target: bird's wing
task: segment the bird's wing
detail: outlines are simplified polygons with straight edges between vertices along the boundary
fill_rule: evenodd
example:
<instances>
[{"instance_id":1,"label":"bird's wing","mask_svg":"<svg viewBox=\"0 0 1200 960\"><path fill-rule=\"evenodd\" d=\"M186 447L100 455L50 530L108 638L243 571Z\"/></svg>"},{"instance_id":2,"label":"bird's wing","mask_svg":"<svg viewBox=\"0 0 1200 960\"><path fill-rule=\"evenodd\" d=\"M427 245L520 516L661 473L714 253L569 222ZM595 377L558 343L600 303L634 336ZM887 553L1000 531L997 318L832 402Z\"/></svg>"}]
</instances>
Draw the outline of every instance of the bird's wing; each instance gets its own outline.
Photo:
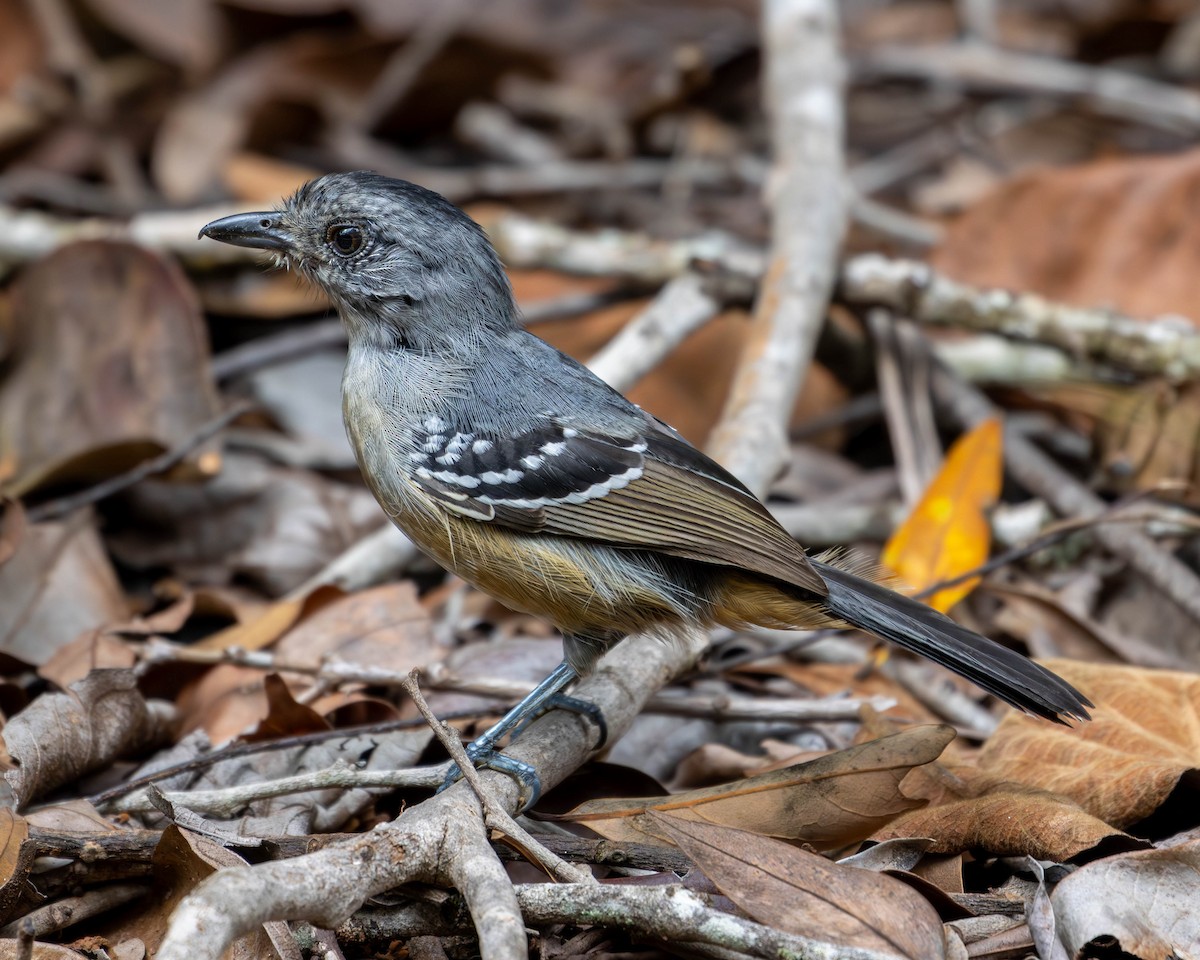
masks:
<instances>
[{"instance_id":1,"label":"bird's wing","mask_svg":"<svg viewBox=\"0 0 1200 960\"><path fill-rule=\"evenodd\" d=\"M487 436L474 432L454 432L438 422L438 432L421 439L423 455L415 470L416 482L445 508L482 523L495 523L520 532L551 534L599 542L619 548L652 550L708 563L741 568L793 584L822 596L827 587L801 549L741 482L670 430L647 418L646 429L636 437L615 437L552 420L517 436Z\"/></svg>"}]
</instances>

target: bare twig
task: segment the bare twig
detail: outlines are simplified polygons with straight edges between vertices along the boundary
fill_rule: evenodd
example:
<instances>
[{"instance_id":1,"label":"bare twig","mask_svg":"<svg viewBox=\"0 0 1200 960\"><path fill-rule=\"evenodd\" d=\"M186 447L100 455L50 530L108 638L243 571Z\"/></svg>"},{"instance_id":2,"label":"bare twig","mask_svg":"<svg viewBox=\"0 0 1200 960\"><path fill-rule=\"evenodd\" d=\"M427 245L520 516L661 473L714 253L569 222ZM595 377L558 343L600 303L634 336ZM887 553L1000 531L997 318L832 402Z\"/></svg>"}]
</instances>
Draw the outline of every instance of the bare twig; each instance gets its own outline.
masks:
<instances>
[{"instance_id":1,"label":"bare twig","mask_svg":"<svg viewBox=\"0 0 1200 960\"><path fill-rule=\"evenodd\" d=\"M634 385L691 333L718 314L721 303L705 290L702 278L695 273L684 273L668 282L650 304L636 317L627 323L617 335L589 361L588 366L595 374L618 390L625 391Z\"/></svg>"},{"instance_id":2,"label":"bare twig","mask_svg":"<svg viewBox=\"0 0 1200 960\"><path fill-rule=\"evenodd\" d=\"M854 64L857 78L880 76L913 78L990 92L1020 92L1082 99L1099 112L1141 124L1148 124L1183 133L1195 133L1200 127L1200 96L1180 86L1165 84L1116 69L1090 66L970 42L937 46L895 46L871 50Z\"/></svg>"},{"instance_id":3,"label":"bare twig","mask_svg":"<svg viewBox=\"0 0 1200 960\"><path fill-rule=\"evenodd\" d=\"M507 810L497 804L487 789L455 732L433 714L423 696L417 681L418 671L413 670L402 685L429 725L435 736L446 749L462 775L475 793L483 809L485 821L490 828L501 832L516 841L538 866L553 878L564 882L595 883L595 879L589 872L582 870L563 860L547 849L511 816Z\"/></svg>"},{"instance_id":4,"label":"bare twig","mask_svg":"<svg viewBox=\"0 0 1200 960\"><path fill-rule=\"evenodd\" d=\"M789 957L816 960L878 960L893 956L868 949L842 945L788 933L715 909L699 894L679 886L654 887L523 884L515 888L525 922L534 925L599 923L665 942L693 948L707 946L733 951L736 955L779 960ZM463 929L461 923L447 922L444 911L418 908L372 909L339 928L339 937L350 942L374 945L425 933L448 933Z\"/></svg>"},{"instance_id":5,"label":"bare twig","mask_svg":"<svg viewBox=\"0 0 1200 960\"><path fill-rule=\"evenodd\" d=\"M1064 516L1090 518L1104 515L1106 504L1019 433L1009 430L1005 437L1005 467L1020 484L1043 499ZM1094 535L1111 552L1124 559L1190 616L1200 624L1200 578L1187 566L1160 548L1146 535L1126 527L1101 524L1094 527ZM997 412L983 395L942 368L934 377L935 396L942 407L964 426L973 426ZM1194 656L1195 649L1184 652Z\"/></svg>"},{"instance_id":6,"label":"bare twig","mask_svg":"<svg viewBox=\"0 0 1200 960\"><path fill-rule=\"evenodd\" d=\"M842 66L839 54L836 4L819 0L769 0L763 6L762 21L767 105L771 121L774 161L767 201L772 214L770 259L757 299L754 319L726 406L712 444L721 461L738 463L740 477L752 491L765 492L781 464L786 448L785 426L825 317L846 220L843 159Z\"/></svg>"},{"instance_id":7,"label":"bare twig","mask_svg":"<svg viewBox=\"0 0 1200 960\"><path fill-rule=\"evenodd\" d=\"M948 279L922 263L867 254L850 259L841 270L841 293L849 302L859 305L882 305L922 323L954 326L1051 344L1075 356L1101 362L1140 374L1163 376L1181 380L1200 376L1200 334L1192 323L1181 318L1167 316L1151 321L1138 320L1112 311L1083 309L1051 302L1035 295L977 288Z\"/></svg>"},{"instance_id":8,"label":"bare twig","mask_svg":"<svg viewBox=\"0 0 1200 960\"><path fill-rule=\"evenodd\" d=\"M25 919L32 923L34 937L43 938L61 929L112 909L144 895L150 891L151 885L144 883L118 883L95 889L78 896L66 898L33 910L21 919L0 927L0 938L12 938L20 933Z\"/></svg>"},{"instance_id":9,"label":"bare twig","mask_svg":"<svg viewBox=\"0 0 1200 960\"><path fill-rule=\"evenodd\" d=\"M75 510L98 502L153 476L166 472L252 407L248 401L238 401L222 413L204 424L177 446L159 455L143 461L130 470L72 494L27 508L27 516L31 523L59 518Z\"/></svg>"},{"instance_id":10,"label":"bare twig","mask_svg":"<svg viewBox=\"0 0 1200 960\"><path fill-rule=\"evenodd\" d=\"M402 770L361 770L344 763L338 763L331 767L268 781L235 785L231 787L191 791L162 791L159 795L168 803L181 809L222 818L232 817L249 803L270 798L333 788L347 789L392 788L433 789L441 783L448 768L448 764ZM116 813L140 813L160 809L147 791L156 788L151 787L103 805L103 809Z\"/></svg>"}]
</instances>

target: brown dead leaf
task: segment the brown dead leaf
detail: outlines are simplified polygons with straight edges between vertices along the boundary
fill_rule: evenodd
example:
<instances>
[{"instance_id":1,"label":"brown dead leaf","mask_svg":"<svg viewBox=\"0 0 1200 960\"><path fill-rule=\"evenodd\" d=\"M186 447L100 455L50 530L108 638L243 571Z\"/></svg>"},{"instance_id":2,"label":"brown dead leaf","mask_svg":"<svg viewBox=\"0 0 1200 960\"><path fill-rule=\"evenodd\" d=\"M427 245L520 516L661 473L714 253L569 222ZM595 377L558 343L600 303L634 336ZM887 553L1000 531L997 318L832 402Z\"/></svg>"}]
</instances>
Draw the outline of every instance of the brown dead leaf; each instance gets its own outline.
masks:
<instances>
[{"instance_id":1,"label":"brown dead leaf","mask_svg":"<svg viewBox=\"0 0 1200 960\"><path fill-rule=\"evenodd\" d=\"M1058 169L1042 169L1014 178L987 195L950 226L932 257L933 265L955 279L975 284L1035 292L1050 298L1084 306L1111 305L1136 316L1167 314L1193 315L1200 296L1200 273L1195 268L1195 251L1200 245L1200 224L1193 215L1193 197L1200 182L1200 148L1169 155L1114 158Z\"/></svg>"},{"instance_id":2,"label":"brown dead leaf","mask_svg":"<svg viewBox=\"0 0 1200 960\"><path fill-rule=\"evenodd\" d=\"M57 650L73 642L82 634L128 618L129 609L115 572L95 527L94 516L85 510L60 523L38 523L26 528L13 557L0 568L0 647L7 655L38 667L49 661Z\"/></svg>"},{"instance_id":3,"label":"brown dead leaf","mask_svg":"<svg viewBox=\"0 0 1200 960\"><path fill-rule=\"evenodd\" d=\"M64 246L26 269L13 290L18 342L12 373L0 384L0 463L11 467L13 474L0 479L8 491L19 496L38 486L95 481L123 471L144 459L181 443L216 414L217 398L208 367L207 337L195 295L179 267L165 258L131 244L108 241L85 241ZM208 444L184 461L204 474L197 465L211 448Z\"/></svg>"},{"instance_id":4,"label":"brown dead leaf","mask_svg":"<svg viewBox=\"0 0 1200 960\"><path fill-rule=\"evenodd\" d=\"M288 597L273 604L257 616L243 623L237 623L205 638L194 645L201 649L223 650L235 647L248 650L259 650L268 647L303 620L345 595L341 589L330 585L323 585L303 595Z\"/></svg>"},{"instance_id":5,"label":"brown dead leaf","mask_svg":"<svg viewBox=\"0 0 1200 960\"><path fill-rule=\"evenodd\" d=\"M299 735L331 729L329 724L312 708L296 701L281 678L276 674L267 674L263 679L263 688L267 703L267 714L254 729L243 738L247 742L272 740L282 736Z\"/></svg>"},{"instance_id":6,"label":"brown dead leaf","mask_svg":"<svg viewBox=\"0 0 1200 960\"><path fill-rule=\"evenodd\" d=\"M1047 724L1014 711L1007 715L979 754L979 769L993 776L1025 784L1066 797L1097 818L1118 828L1130 827L1154 813L1179 785L1185 772L1200 768L1200 678L1197 674L1121 666L1098 665L1054 659L1045 664L1086 694L1096 705L1090 722L1069 727Z\"/></svg>"},{"instance_id":7,"label":"brown dead leaf","mask_svg":"<svg viewBox=\"0 0 1200 960\"><path fill-rule=\"evenodd\" d=\"M1184 485L1178 496L1194 507L1200 503L1200 383L1173 385L1160 380L1131 386L1101 383L1052 383L1024 385L1021 391L1078 421L1092 434L1107 483L1115 491L1149 490L1168 484Z\"/></svg>"},{"instance_id":8,"label":"brown dead leaf","mask_svg":"<svg viewBox=\"0 0 1200 960\"><path fill-rule=\"evenodd\" d=\"M770 836L803 841L818 847L832 848L863 838L901 813L924 803L905 794L899 784L913 768L935 761L955 734L944 724L912 727L905 731L804 763L732 783L668 796L587 801L562 818L583 823L609 839L619 841L660 842L666 839L649 814L667 812L677 817L731 826Z\"/></svg>"},{"instance_id":9,"label":"brown dead leaf","mask_svg":"<svg viewBox=\"0 0 1200 960\"><path fill-rule=\"evenodd\" d=\"M936 804L904 815L874 834L875 839L914 836L934 837L937 852L985 851L995 855L1029 855L1063 862L1093 850L1103 841L1108 849L1135 849L1143 843L1122 832L1159 812L1167 801L1192 823L1200 748L1196 714L1200 705L1200 679L1193 674L1057 660L1045 663L1096 702L1092 721L1070 729L1011 712L978 754L976 766L959 765L952 768L959 786L906 783L911 792L934 798Z\"/></svg>"},{"instance_id":10,"label":"brown dead leaf","mask_svg":"<svg viewBox=\"0 0 1200 960\"><path fill-rule=\"evenodd\" d=\"M13 909L25 891L30 869L36 853L36 844L29 841L29 826L25 819L9 808L0 808L0 923L6 923L13 918Z\"/></svg>"},{"instance_id":11,"label":"brown dead leaf","mask_svg":"<svg viewBox=\"0 0 1200 960\"><path fill-rule=\"evenodd\" d=\"M902 815L872 835L871 839L881 841L918 836L932 838L932 853L953 854L971 851L997 856L1027 856L1059 862L1067 861L1107 840L1127 849L1138 846L1137 842L1065 798L1013 784L1003 784L990 780L974 785L980 796L926 807Z\"/></svg>"},{"instance_id":12,"label":"brown dead leaf","mask_svg":"<svg viewBox=\"0 0 1200 960\"><path fill-rule=\"evenodd\" d=\"M156 56L193 71L202 71L212 66L218 54L222 23L216 7L210 0L160 0L154 3L144 3L139 0L87 0L88 4L99 17L134 41L141 47Z\"/></svg>"},{"instance_id":13,"label":"brown dead leaf","mask_svg":"<svg viewBox=\"0 0 1200 960\"><path fill-rule=\"evenodd\" d=\"M11 790L17 810L57 786L72 782L85 773L107 766L116 758L151 747L170 736L170 715L163 705L148 703L138 690L135 675L129 670L98 670L71 686L67 692L43 694L4 726L2 735L9 754L20 766L3 774Z\"/></svg>"},{"instance_id":14,"label":"brown dead leaf","mask_svg":"<svg viewBox=\"0 0 1200 960\"><path fill-rule=\"evenodd\" d=\"M1067 607L1056 593L1033 581L989 585L989 592L1003 599L1005 608L994 620L997 627L1024 641L1035 655L1053 654L1094 663L1131 663L1138 666L1177 668L1186 667L1185 658L1118 629L1114 629Z\"/></svg>"},{"instance_id":15,"label":"brown dead leaf","mask_svg":"<svg viewBox=\"0 0 1200 960\"><path fill-rule=\"evenodd\" d=\"M361 486L342 483L311 471L275 466L252 454L232 450L225 455L221 473L204 483L188 484L151 480L140 483L123 497L130 514L141 521L114 532L106 540L116 558L136 568L167 567L183 580L219 585L237 581L256 585L269 596L279 596L294 590L343 551L385 522L374 497Z\"/></svg>"},{"instance_id":16,"label":"brown dead leaf","mask_svg":"<svg viewBox=\"0 0 1200 960\"><path fill-rule=\"evenodd\" d=\"M440 658L446 652L435 644L429 612L419 601L415 585L410 581L401 581L339 597L318 608L313 608L282 637L275 649L281 659L296 662L320 663L325 658L402 673Z\"/></svg>"},{"instance_id":17,"label":"brown dead leaf","mask_svg":"<svg viewBox=\"0 0 1200 960\"><path fill-rule=\"evenodd\" d=\"M812 937L844 947L870 950L915 960L931 960L944 956L942 925L936 910L917 892L900 881L874 871L837 864L783 842L751 832L681 818L668 814L650 813L651 818L735 904L760 923L794 934Z\"/></svg>"},{"instance_id":18,"label":"brown dead leaf","mask_svg":"<svg viewBox=\"0 0 1200 960\"><path fill-rule=\"evenodd\" d=\"M1082 867L1062 880L1051 895L1058 935L1070 956L1100 955L1089 950L1088 945L1103 939L1108 955L1129 955L1144 960L1156 960L1163 957L1195 957L1200 951L1200 840L1174 847L1134 852L1100 859Z\"/></svg>"},{"instance_id":19,"label":"brown dead leaf","mask_svg":"<svg viewBox=\"0 0 1200 960\"><path fill-rule=\"evenodd\" d=\"M63 689L97 669L131 669L136 663L137 657L132 647L118 638L100 631L93 630L80 635L76 640L59 648L38 670L38 675Z\"/></svg>"},{"instance_id":20,"label":"brown dead leaf","mask_svg":"<svg viewBox=\"0 0 1200 960\"><path fill-rule=\"evenodd\" d=\"M135 939L144 942L148 956L153 956L165 935L170 917L181 900L199 884L218 869L247 865L241 857L211 841L170 825L163 833L153 857L154 875L156 883L155 895L143 898L134 908L127 908L114 915L99 927L99 932L113 942ZM236 940L223 954L224 960L253 960L276 956L264 929L260 927Z\"/></svg>"},{"instance_id":21,"label":"brown dead leaf","mask_svg":"<svg viewBox=\"0 0 1200 960\"><path fill-rule=\"evenodd\" d=\"M957 440L947 453L944 463L910 513L887 541L881 556L882 564L895 572L915 593L980 566L989 556L991 537L987 513L999 497L1003 470L1001 423L996 419L988 419ZM925 601L932 607L944 613L970 593L980 580L976 577L940 591Z\"/></svg>"}]
</instances>

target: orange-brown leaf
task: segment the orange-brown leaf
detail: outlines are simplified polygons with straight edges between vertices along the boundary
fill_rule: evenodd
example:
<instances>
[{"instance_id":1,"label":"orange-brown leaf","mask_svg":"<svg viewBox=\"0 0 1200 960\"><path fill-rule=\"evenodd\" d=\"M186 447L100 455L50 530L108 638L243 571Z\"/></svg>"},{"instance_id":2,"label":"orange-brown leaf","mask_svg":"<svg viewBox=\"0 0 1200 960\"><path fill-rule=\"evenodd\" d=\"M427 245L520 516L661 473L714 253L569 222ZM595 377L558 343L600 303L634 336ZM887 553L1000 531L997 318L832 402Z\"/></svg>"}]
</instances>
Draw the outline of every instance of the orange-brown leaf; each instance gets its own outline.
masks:
<instances>
[{"instance_id":1,"label":"orange-brown leaf","mask_svg":"<svg viewBox=\"0 0 1200 960\"><path fill-rule=\"evenodd\" d=\"M941 470L929 485L909 516L890 538L882 554L882 563L893 570L914 590L919 591L941 581L959 576L986 561L990 547L990 531L986 511L998 499L1002 477L1002 430L998 419L989 419L958 440L949 451ZM944 613L966 596L978 582L977 577L940 591L925 602Z\"/></svg>"},{"instance_id":2,"label":"orange-brown leaf","mask_svg":"<svg viewBox=\"0 0 1200 960\"><path fill-rule=\"evenodd\" d=\"M897 816L926 802L906 794L900 784L913 768L934 762L955 735L946 725L923 725L806 762L731 783L667 796L594 800L580 805L562 818L582 822L610 840L660 843L667 839L648 814L662 811L687 819L717 823L783 839L800 840L822 848L834 848L863 838Z\"/></svg>"}]
</instances>

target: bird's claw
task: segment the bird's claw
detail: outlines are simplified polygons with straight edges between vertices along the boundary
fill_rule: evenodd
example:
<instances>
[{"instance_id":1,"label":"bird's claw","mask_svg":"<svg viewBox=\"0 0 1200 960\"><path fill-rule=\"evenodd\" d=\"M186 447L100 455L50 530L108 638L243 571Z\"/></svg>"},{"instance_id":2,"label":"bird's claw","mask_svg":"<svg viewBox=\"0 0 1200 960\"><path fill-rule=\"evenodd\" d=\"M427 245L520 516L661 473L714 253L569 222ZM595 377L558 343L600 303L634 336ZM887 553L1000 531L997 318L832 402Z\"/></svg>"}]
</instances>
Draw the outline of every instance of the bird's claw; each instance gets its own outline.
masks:
<instances>
[{"instance_id":1,"label":"bird's claw","mask_svg":"<svg viewBox=\"0 0 1200 960\"><path fill-rule=\"evenodd\" d=\"M475 767L491 769L507 774L517 782L519 788L518 807L518 814L536 803L540 797L541 785L536 770L531 764L509 757L498 751L492 743L484 742L482 738L466 746L467 755ZM437 792L440 793L463 777L459 764L453 764Z\"/></svg>"}]
</instances>

